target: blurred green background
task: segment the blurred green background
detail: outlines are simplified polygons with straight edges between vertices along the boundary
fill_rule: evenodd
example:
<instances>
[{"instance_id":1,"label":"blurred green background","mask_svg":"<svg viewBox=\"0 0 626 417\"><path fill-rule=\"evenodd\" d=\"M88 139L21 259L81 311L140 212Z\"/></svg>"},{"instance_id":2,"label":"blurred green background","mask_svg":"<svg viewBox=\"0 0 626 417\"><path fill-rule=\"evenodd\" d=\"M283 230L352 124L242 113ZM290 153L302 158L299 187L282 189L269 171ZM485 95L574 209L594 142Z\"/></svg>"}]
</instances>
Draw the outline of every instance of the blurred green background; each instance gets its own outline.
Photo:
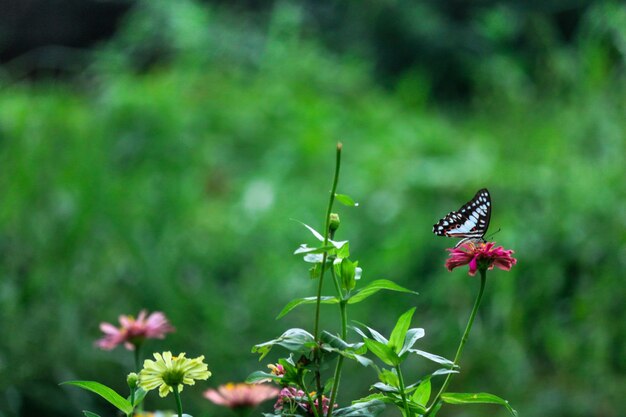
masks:
<instances>
[{"instance_id":1,"label":"blurred green background","mask_svg":"<svg viewBox=\"0 0 626 417\"><path fill-rule=\"evenodd\" d=\"M147 349L204 354L214 377L182 394L186 412L198 417L228 415L201 397L202 388L239 380L277 358L278 351L261 364L250 352L251 345L273 338L289 327L312 328L313 308L305 305L278 322L273 319L290 299L315 294L304 263L291 253L301 243L314 243L294 218L321 229L332 174L335 142L345 143L339 191L360 201L359 208L337 208L343 219L338 238L351 240L351 253L364 269L363 282L385 277L420 292L419 296L380 294L350 311L350 317L388 332L400 313L416 305L415 324L427 330L420 348L452 358L479 283L462 271L448 272L442 267L452 240L434 237L431 224L487 186L495 203L490 229L498 243L515 250L520 263L510 272L491 272L484 302L461 364L463 371L452 383L452 391L491 392L508 399L523 417L609 417L626 415L626 328L624 270L626 266L626 8L622 2L549 1L545 2L278 1L199 2L154 0L133 2L54 2L29 15L5 2L0 46L4 63L0 68L0 397L0 416L79 416L84 408L111 416L112 408L91 394L56 385L67 379L95 379L123 391L133 355L121 348L105 353L93 347L101 320L116 323L118 314L137 314L141 308L164 311L178 330L163 341L150 342ZM339 402L366 395L375 372L347 364ZM447 406L440 416L508 415L503 408ZM407 380L434 369L430 363L414 359L407 368ZM70 10L90 4L113 9L91 16ZM147 408L172 408L171 400L150 396ZM337 330L337 313L332 306L323 311L330 330ZM74 31L65 45L53 36L63 29Z\"/></svg>"}]
</instances>

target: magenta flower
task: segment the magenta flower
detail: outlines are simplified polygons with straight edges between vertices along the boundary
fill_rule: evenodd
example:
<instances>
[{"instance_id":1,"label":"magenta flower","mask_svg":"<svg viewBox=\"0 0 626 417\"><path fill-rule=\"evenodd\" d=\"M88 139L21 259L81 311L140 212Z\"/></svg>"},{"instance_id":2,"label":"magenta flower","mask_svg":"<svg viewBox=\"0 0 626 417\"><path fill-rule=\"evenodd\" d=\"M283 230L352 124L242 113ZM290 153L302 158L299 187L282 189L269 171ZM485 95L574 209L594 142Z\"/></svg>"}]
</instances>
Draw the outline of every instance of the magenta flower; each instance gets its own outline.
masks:
<instances>
[{"instance_id":1,"label":"magenta flower","mask_svg":"<svg viewBox=\"0 0 626 417\"><path fill-rule=\"evenodd\" d=\"M104 337L96 341L96 346L104 350L111 350L123 343L127 350L134 350L146 339L163 339L168 332L172 332L176 329L170 325L165 315L161 312L154 312L147 316L147 310L142 310L136 319L132 316L119 315L119 320L121 327L118 328L111 324L104 322L100 324L100 330L104 333Z\"/></svg>"},{"instance_id":2,"label":"magenta flower","mask_svg":"<svg viewBox=\"0 0 626 417\"><path fill-rule=\"evenodd\" d=\"M288 414L296 414L299 412L303 412L308 416L313 416L314 414L310 407L306 394L304 392L293 387L286 387L281 390L279 397L274 406L275 413ZM322 396L322 405L323 415L327 416L330 406L330 401L326 396ZM319 403L318 399L315 399L314 405L317 409ZM309 396L314 397L316 393L312 392ZM333 408L337 408L338 404L334 404Z\"/></svg>"},{"instance_id":3,"label":"magenta flower","mask_svg":"<svg viewBox=\"0 0 626 417\"><path fill-rule=\"evenodd\" d=\"M204 392L203 396L215 404L225 406L234 409L247 407L252 408L269 399L277 397L279 393L279 389L275 387L261 384L232 383L228 383L218 387L217 390L213 389L209 389Z\"/></svg>"},{"instance_id":4,"label":"magenta flower","mask_svg":"<svg viewBox=\"0 0 626 417\"><path fill-rule=\"evenodd\" d=\"M449 257L446 261L446 268L450 271L457 267L469 264L469 275L474 276L478 269L491 270L496 266L501 269L506 271L510 270L512 266L516 264L517 260L510 255L514 253L512 250L506 250L501 246L494 248L496 242L477 243L471 242L467 242L457 248L447 249L450 253Z\"/></svg>"},{"instance_id":5,"label":"magenta flower","mask_svg":"<svg viewBox=\"0 0 626 417\"><path fill-rule=\"evenodd\" d=\"M285 375L285 371L284 367L280 364L269 364L268 367L269 368L271 373L274 375L281 377Z\"/></svg>"}]
</instances>

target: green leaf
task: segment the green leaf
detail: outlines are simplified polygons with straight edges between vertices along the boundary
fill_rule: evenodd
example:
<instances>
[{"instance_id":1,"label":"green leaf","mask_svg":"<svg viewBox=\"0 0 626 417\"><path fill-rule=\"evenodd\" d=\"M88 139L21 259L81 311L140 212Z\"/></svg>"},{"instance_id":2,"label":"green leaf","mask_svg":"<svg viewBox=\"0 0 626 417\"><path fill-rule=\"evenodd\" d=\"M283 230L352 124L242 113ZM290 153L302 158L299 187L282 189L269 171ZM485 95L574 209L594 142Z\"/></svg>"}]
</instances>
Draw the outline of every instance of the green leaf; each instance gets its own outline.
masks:
<instances>
[{"instance_id":1,"label":"green leaf","mask_svg":"<svg viewBox=\"0 0 626 417\"><path fill-rule=\"evenodd\" d=\"M85 416L86 417L101 417L97 414L86 410L84 410L82 411Z\"/></svg>"},{"instance_id":2,"label":"green leaf","mask_svg":"<svg viewBox=\"0 0 626 417\"><path fill-rule=\"evenodd\" d=\"M400 359L390 347L385 344L369 338L365 338L364 342L370 352L371 352L387 365L391 366L395 366L400 363Z\"/></svg>"},{"instance_id":3,"label":"green leaf","mask_svg":"<svg viewBox=\"0 0 626 417\"><path fill-rule=\"evenodd\" d=\"M366 328L367 328L373 338L377 341L386 345L387 345L388 341L385 337L375 330L369 327L368 327L361 323L358 324L360 324ZM370 338L365 333L358 328L357 327L353 327L353 328L358 334L364 338Z\"/></svg>"},{"instance_id":4,"label":"green leaf","mask_svg":"<svg viewBox=\"0 0 626 417\"><path fill-rule=\"evenodd\" d=\"M398 354L401 356L405 353L411 348L412 348L416 341L425 336L424 329L420 328L414 328L408 330L403 343L402 348Z\"/></svg>"},{"instance_id":5,"label":"green leaf","mask_svg":"<svg viewBox=\"0 0 626 417\"><path fill-rule=\"evenodd\" d=\"M305 224L305 223L299 222L308 229L315 237L317 239L322 242L326 241L325 240L324 236L311 227ZM327 242L331 244L334 248L339 249L340 249L348 243L348 241L335 241L328 239Z\"/></svg>"},{"instance_id":6,"label":"green leaf","mask_svg":"<svg viewBox=\"0 0 626 417\"><path fill-rule=\"evenodd\" d=\"M441 395L441 400L449 404L496 404L504 406L513 416L517 416L517 412L509 405L509 402L495 395L487 393L445 393Z\"/></svg>"},{"instance_id":7,"label":"green leaf","mask_svg":"<svg viewBox=\"0 0 626 417\"><path fill-rule=\"evenodd\" d=\"M429 413L430 417L435 417L441 408L443 404L442 402L437 402L432 409L433 410Z\"/></svg>"},{"instance_id":8,"label":"green leaf","mask_svg":"<svg viewBox=\"0 0 626 417\"><path fill-rule=\"evenodd\" d=\"M410 290L396 284L392 281L384 279L380 279L372 282L360 290L348 299L348 304L352 304L360 302L381 290L387 290L400 292L407 293L418 294L417 292Z\"/></svg>"},{"instance_id":9,"label":"green leaf","mask_svg":"<svg viewBox=\"0 0 626 417\"><path fill-rule=\"evenodd\" d=\"M375 399L365 402L355 402L350 406L336 410L333 414L338 417L375 417L382 413L385 408L385 404L381 401L377 399Z\"/></svg>"},{"instance_id":10,"label":"green leaf","mask_svg":"<svg viewBox=\"0 0 626 417\"><path fill-rule=\"evenodd\" d=\"M384 384L389 385L393 387L399 387L399 379L397 373L393 371L385 369L384 369L379 372L378 377L380 381Z\"/></svg>"},{"instance_id":11,"label":"green leaf","mask_svg":"<svg viewBox=\"0 0 626 417\"><path fill-rule=\"evenodd\" d=\"M419 384L418 388L416 390L412 395L411 400L416 403L421 405L426 406L430 398L431 392L431 384L430 379L426 379L426 380Z\"/></svg>"},{"instance_id":12,"label":"green leaf","mask_svg":"<svg viewBox=\"0 0 626 417\"><path fill-rule=\"evenodd\" d=\"M383 383L384 382L377 382L372 385L372 388L374 388L382 392L389 392L398 393L398 388L395 386Z\"/></svg>"},{"instance_id":13,"label":"green leaf","mask_svg":"<svg viewBox=\"0 0 626 417\"><path fill-rule=\"evenodd\" d=\"M333 266L336 274L340 279L343 289L347 291L351 291L356 285L356 270L359 262L352 262L346 258L341 259L337 258L334 263Z\"/></svg>"},{"instance_id":14,"label":"green leaf","mask_svg":"<svg viewBox=\"0 0 626 417\"><path fill-rule=\"evenodd\" d=\"M135 396L133 406L135 407L143 402L144 399L147 394L147 391L139 387L140 388L137 388L135 392ZM130 401L130 398L128 398L128 401Z\"/></svg>"},{"instance_id":15,"label":"green leaf","mask_svg":"<svg viewBox=\"0 0 626 417\"><path fill-rule=\"evenodd\" d=\"M255 371L246 378L245 383L250 384L258 383L259 382L270 379L276 381L276 380L280 380L282 378L279 376L274 374L261 371Z\"/></svg>"},{"instance_id":16,"label":"green leaf","mask_svg":"<svg viewBox=\"0 0 626 417\"><path fill-rule=\"evenodd\" d=\"M318 247L310 247L309 248L307 244L302 244L294 251L294 255L301 254L321 254L335 249L335 247L331 245Z\"/></svg>"},{"instance_id":17,"label":"green leaf","mask_svg":"<svg viewBox=\"0 0 626 417\"><path fill-rule=\"evenodd\" d=\"M110 388L98 382L92 381L67 381L60 384L61 385L71 385L79 387L97 394L113 405L125 414L132 413L133 407L128 401Z\"/></svg>"},{"instance_id":18,"label":"green leaf","mask_svg":"<svg viewBox=\"0 0 626 417\"><path fill-rule=\"evenodd\" d=\"M322 350L329 352L337 353L347 358L355 360L363 366L373 366L373 361L361 355L367 350L363 343L350 344L338 337L326 331L323 331L321 336L322 346Z\"/></svg>"},{"instance_id":19,"label":"green leaf","mask_svg":"<svg viewBox=\"0 0 626 417\"><path fill-rule=\"evenodd\" d=\"M402 349L402 347L411 323L412 317L415 311L415 307L414 307L401 315L398 320L390 336L388 346L394 350L398 355Z\"/></svg>"},{"instance_id":20,"label":"green leaf","mask_svg":"<svg viewBox=\"0 0 626 417\"><path fill-rule=\"evenodd\" d=\"M299 222L305 227L314 235L316 239L323 242L324 240L324 236L315 230L315 229L305 223Z\"/></svg>"},{"instance_id":21,"label":"green leaf","mask_svg":"<svg viewBox=\"0 0 626 417\"><path fill-rule=\"evenodd\" d=\"M424 351L416 349L408 349L408 352L413 353L426 358L434 362L451 367L453 364L453 362L443 357Z\"/></svg>"},{"instance_id":22,"label":"green leaf","mask_svg":"<svg viewBox=\"0 0 626 417\"><path fill-rule=\"evenodd\" d=\"M341 204L346 205L344 206L354 207L358 206L358 202L357 204L350 196L343 194L337 194L336 192L335 197Z\"/></svg>"},{"instance_id":23,"label":"green leaf","mask_svg":"<svg viewBox=\"0 0 626 417\"><path fill-rule=\"evenodd\" d=\"M311 334L302 329L294 328L295 329L290 329L285 332L279 337L273 340L261 344L255 345L252 349L252 353L258 353L261 355L259 360L262 360L270 351L274 345L279 345L288 349L289 350L302 353L309 353L316 345L314 338Z\"/></svg>"},{"instance_id":24,"label":"green leaf","mask_svg":"<svg viewBox=\"0 0 626 417\"><path fill-rule=\"evenodd\" d=\"M290 301L283 309L275 319L280 319L296 307L303 304L315 304L317 301L317 297L304 297L306 298L301 298ZM322 296L320 302L323 304L336 304L340 302L336 297L330 296Z\"/></svg>"},{"instance_id":25,"label":"green leaf","mask_svg":"<svg viewBox=\"0 0 626 417\"><path fill-rule=\"evenodd\" d=\"M343 258L341 259L349 258L350 254L349 247L349 242L345 241L347 242L339 248L336 255L339 258Z\"/></svg>"}]
</instances>

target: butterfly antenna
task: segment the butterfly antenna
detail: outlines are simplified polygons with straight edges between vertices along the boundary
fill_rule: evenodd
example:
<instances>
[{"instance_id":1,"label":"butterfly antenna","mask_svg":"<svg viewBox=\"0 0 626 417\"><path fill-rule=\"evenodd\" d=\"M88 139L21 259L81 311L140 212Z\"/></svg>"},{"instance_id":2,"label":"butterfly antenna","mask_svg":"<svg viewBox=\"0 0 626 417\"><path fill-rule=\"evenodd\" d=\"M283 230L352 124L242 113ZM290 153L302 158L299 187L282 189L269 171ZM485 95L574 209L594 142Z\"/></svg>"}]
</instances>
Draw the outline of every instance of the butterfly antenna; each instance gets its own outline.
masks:
<instances>
[{"instance_id":1,"label":"butterfly antenna","mask_svg":"<svg viewBox=\"0 0 626 417\"><path fill-rule=\"evenodd\" d=\"M488 236L487 240L491 240L491 238L499 232L501 231L501 228L498 228L498 230Z\"/></svg>"}]
</instances>

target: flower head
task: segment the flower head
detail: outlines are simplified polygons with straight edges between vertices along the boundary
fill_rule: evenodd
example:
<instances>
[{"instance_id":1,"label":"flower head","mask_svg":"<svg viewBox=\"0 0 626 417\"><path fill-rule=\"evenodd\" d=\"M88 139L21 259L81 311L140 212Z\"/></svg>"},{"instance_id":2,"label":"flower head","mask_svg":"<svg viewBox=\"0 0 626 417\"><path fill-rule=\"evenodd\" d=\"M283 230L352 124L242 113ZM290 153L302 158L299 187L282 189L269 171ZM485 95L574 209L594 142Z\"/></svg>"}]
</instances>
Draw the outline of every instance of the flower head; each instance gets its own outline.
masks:
<instances>
[{"instance_id":1,"label":"flower head","mask_svg":"<svg viewBox=\"0 0 626 417\"><path fill-rule=\"evenodd\" d=\"M118 328L111 324L104 322L100 324L100 329L104 333L104 337L96 341L96 346L105 350L111 350L123 343L127 350L133 350L146 339L156 338L163 339L166 333L176 330L169 323L165 315L161 312L154 312L147 316L147 310L142 310L136 319L132 316L128 315L120 315L119 320L121 327Z\"/></svg>"},{"instance_id":2,"label":"flower head","mask_svg":"<svg viewBox=\"0 0 626 417\"><path fill-rule=\"evenodd\" d=\"M503 270L510 270L512 266L516 264L518 260L511 256L514 252L511 250L506 250L501 246L494 248L496 242L476 243L470 241L465 243L458 248L448 249L450 255L446 262L446 268L450 271L457 267L469 264L469 274L473 277L478 269L491 270L496 266Z\"/></svg>"},{"instance_id":3,"label":"flower head","mask_svg":"<svg viewBox=\"0 0 626 417\"><path fill-rule=\"evenodd\" d=\"M254 407L267 400L276 397L279 393L279 389L273 386L257 384L236 383L229 383L220 386L216 389L209 389L204 392L204 397L216 404L231 408Z\"/></svg>"},{"instance_id":4,"label":"flower head","mask_svg":"<svg viewBox=\"0 0 626 417\"><path fill-rule=\"evenodd\" d=\"M307 397L304 391L291 387L285 387L280 392L279 397L274 406L275 413L279 412L282 414L298 414L304 411L304 415L313 416L314 414L310 407ZM322 407L323 415L327 416L330 406L330 401L326 396L322 396ZM315 398L314 405L317 408L319 404L319 400ZM314 391L309 397L315 397ZM337 408L338 404L334 404L332 408Z\"/></svg>"},{"instance_id":5,"label":"flower head","mask_svg":"<svg viewBox=\"0 0 626 417\"><path fill-rule=\"evenodd\" d=\"M162 354L156 353L153 354L155 360L144 360L144 366L139 375L140 380L139 384L146 392L159 387L159 396L164 397L170 392L177 388L179 393L183 388L183 384L194 385L196 380L207 380L212 375L204 361L204 355L193 359L185 358L185 353L181 353L177 356L173 356L169 351Z\"/></svg>"},{"instance_id":6,"label":"flower head","mask_svg":"<svg viewBox=\"0 0 626 417\"><path fill-rule=\"evenodd\" d=\"M274 375L281 377L285 375L285 368L280 364L269 364L267 367L269 368L271 373Z\"/></svg>"}]
</instances>

